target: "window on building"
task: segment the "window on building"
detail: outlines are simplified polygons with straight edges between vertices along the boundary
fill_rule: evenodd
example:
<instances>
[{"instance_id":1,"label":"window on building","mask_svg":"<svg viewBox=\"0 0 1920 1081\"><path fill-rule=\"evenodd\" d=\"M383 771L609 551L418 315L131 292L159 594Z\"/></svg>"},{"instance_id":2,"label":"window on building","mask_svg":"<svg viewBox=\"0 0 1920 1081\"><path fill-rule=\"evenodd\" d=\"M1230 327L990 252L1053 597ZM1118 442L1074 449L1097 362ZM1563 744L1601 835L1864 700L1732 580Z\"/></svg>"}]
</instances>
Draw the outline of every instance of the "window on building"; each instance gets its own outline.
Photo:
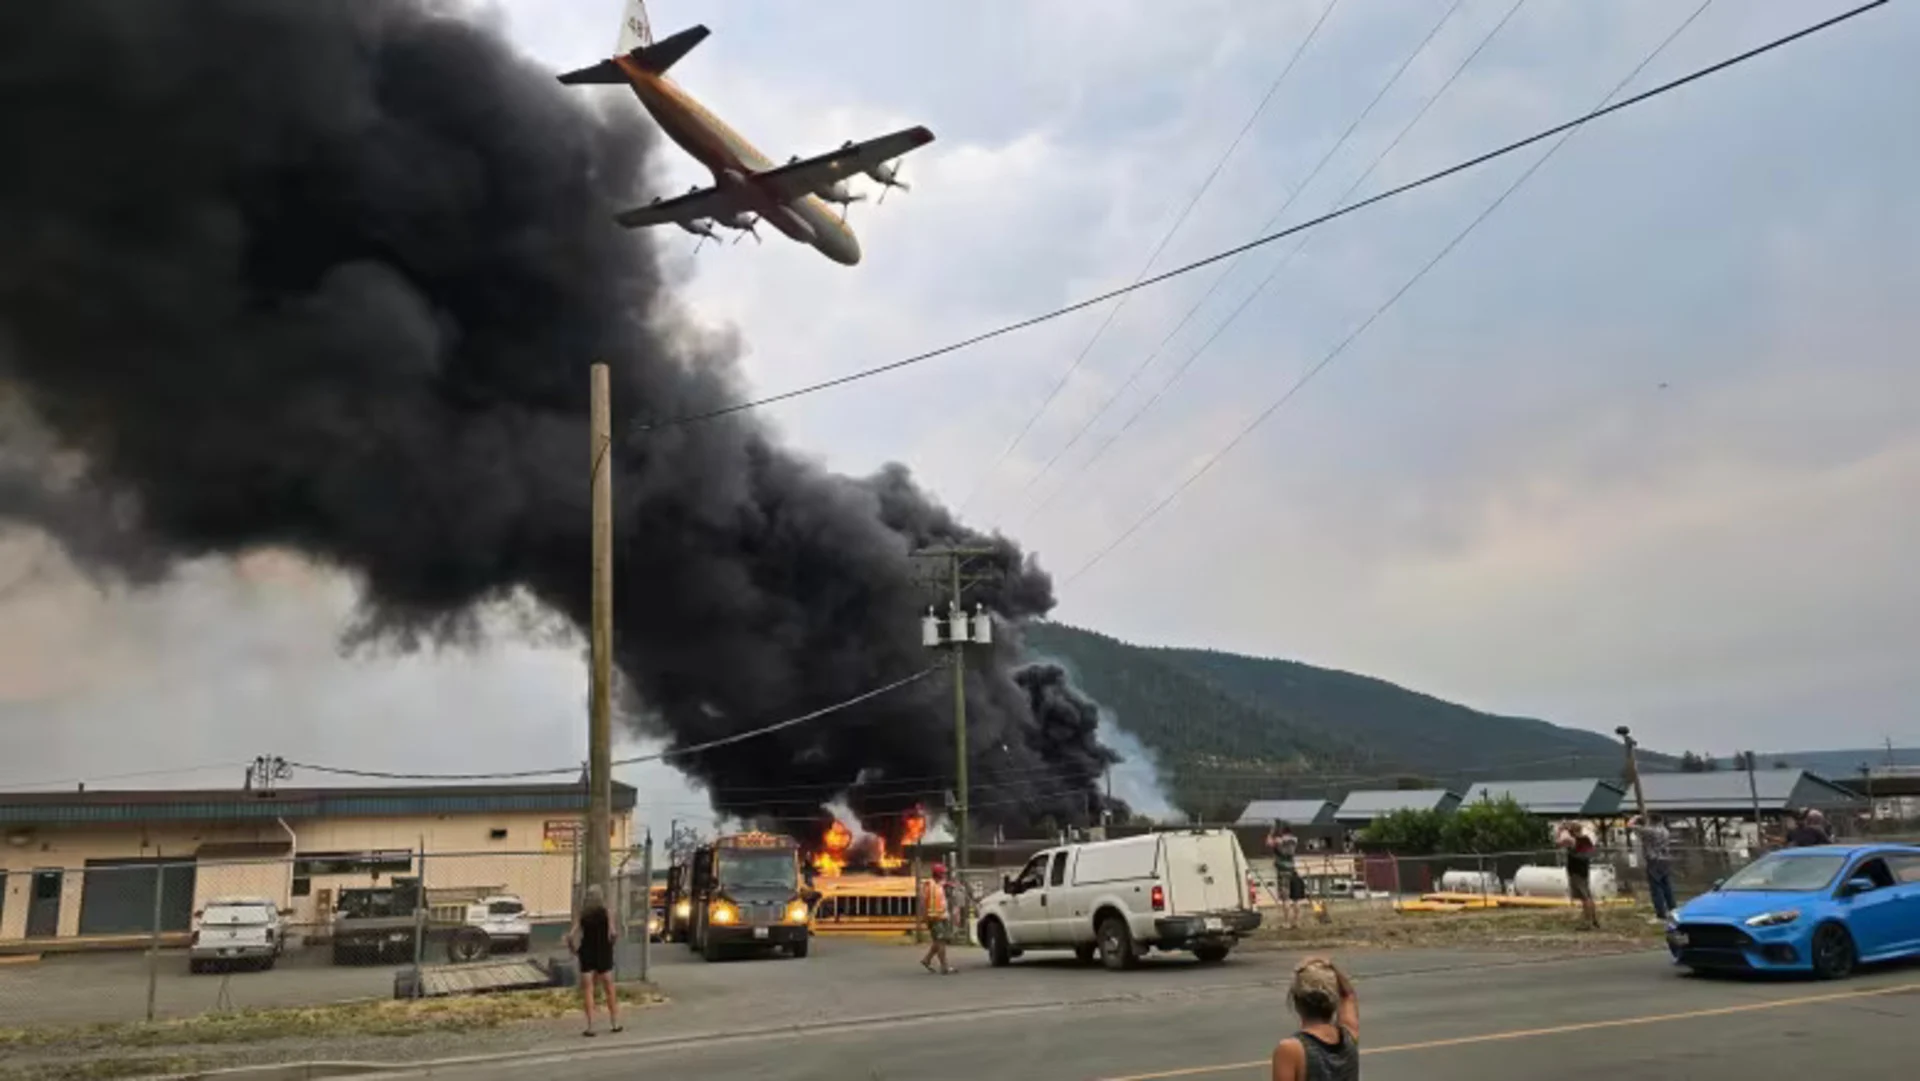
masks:
<instances>
[{"instance_id":1,"label":"window on building","mask_svg":"<svg viewBox=\"0 0 1920 1081\"><path fill-rule=\"evenodd\" d=\"M505 840L509 834L507 828L492 828L489 832L489 836L491 840Z\"/></svg>"},{"instance_id":2,"label":"window on building","mask_svg":"<svg viewBox=\"0 0 1920 1081\"><path fill-rule=\"evenodd\" d=\"M304 854L296 860L294 871L296 895L305 895L300 886L300 880L315 876L348 875L405 874L413 870L413 856L411 850L383 850L368 852L328 852Z\"/></svg>"}]
</instances>

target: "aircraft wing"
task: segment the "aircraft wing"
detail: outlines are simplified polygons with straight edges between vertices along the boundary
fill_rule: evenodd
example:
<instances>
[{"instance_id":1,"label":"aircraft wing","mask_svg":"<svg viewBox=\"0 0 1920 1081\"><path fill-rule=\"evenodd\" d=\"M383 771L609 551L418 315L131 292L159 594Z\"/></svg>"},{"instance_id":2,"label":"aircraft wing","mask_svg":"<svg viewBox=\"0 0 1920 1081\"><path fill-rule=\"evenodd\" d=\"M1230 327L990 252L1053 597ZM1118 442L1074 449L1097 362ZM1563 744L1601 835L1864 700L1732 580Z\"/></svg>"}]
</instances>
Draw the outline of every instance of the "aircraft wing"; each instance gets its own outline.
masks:
<instances>
[{"instance_id":1,"label":"aircraft wing","mask_svg":"<svg viewBox=\"0 0 1920 1081\"><path fill-rule=\"evenodd\" d=\"M851 143L831 152L755 174L752 181L764 188L770 188L782 202L790 201L891 160L933 141L934 135L924 126L917 126L860 143Z\"/></svg>"},{"instance_id":2,"label":"aircraft wing","mask_svg":"<svg viewBox=\"0 0 1920 1081\"><path fill-rule=\"evenodd\" d=\"M726 193L715 187L709 187L668 199L657 199L651 203L624 211L614 216L617 223L628 228L687 222L702 218L725 217L749 208L736 196Z\"/></svg>"}]
</instances>

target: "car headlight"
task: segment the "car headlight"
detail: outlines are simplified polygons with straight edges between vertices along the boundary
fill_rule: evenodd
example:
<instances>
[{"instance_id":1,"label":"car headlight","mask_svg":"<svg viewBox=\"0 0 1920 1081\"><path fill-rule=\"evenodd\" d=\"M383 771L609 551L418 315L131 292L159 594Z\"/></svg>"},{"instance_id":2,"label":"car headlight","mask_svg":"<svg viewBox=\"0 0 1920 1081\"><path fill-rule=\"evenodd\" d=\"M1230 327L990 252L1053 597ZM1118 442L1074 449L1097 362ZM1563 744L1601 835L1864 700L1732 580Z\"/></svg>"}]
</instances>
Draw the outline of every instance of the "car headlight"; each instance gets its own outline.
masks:
<instances>
[{"instance_id":1,"label":"car headlight","mask_svg":"<svg viewBox=\"0 0 1920 1081\"><path fill-rule=\"evenodd\" d=\"M1800 915L1799 911L1790 909L1763 913L1750 917L1743 921L1746 926L1753 927L1768 927L1789 924L1798 919Z\"/></svg>"},{"instance_id":2,"label":"car headlight","mask_svg":"<svg viewBox=\"0 0 1920 1081\"><path fill-rule=\"evenodd\" d=\"M675 906L675 915L681 918L689 917L691 912L691 905L689 900L684 899L677 902Z\"/></svg>"},{"instance_id":3,"label":"car headlight","mask_svg":"<svg viewBox=\"0 0 1920 1081\"><path fill-rule=\"evenodd\" d=\"M789 923L805 923L809 915L808 904L802 900L797 900L790 903L784 916Z\"/></svg>"},{"instance_id":4,"label":"car headlight","mask_svg":"<svg viewBox=\"0 0 1920 1081\"><path fill-rule=\"evenodd\" d=\"M712 923L725 925L735 923L738 917L738 913L734 906L724 901L714 902L710 910L710 919Z\"/></svg>"}]
</instances>

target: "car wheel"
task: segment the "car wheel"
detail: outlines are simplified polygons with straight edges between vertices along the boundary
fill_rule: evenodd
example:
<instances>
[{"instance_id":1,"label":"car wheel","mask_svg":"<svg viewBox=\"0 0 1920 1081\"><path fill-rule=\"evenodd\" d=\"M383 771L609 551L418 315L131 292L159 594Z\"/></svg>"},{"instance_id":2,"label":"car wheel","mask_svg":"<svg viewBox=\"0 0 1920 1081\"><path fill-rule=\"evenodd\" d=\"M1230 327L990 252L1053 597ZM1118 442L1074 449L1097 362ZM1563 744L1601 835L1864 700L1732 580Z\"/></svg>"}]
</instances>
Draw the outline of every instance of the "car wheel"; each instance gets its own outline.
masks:
<instances>
[{"instance_id":1,"label":"car wheel","mask_svg":"<svg viewBox=\"0 0 1920 1081\"><path fill-rule=\"evenodd\" d=\"M1854 942L1845 927L1836 923L1827 923L1817 929L1810 944L1811 964L1815 975L1823 979L1840 979L1850 975L1857 961L1857 953Z\"/></svg>"},{"instance_id":2,"label":"car wheel","mask_svg":"<svg viewBox=\"0 0 1920 1081\"><path fill-rule=\"evenodd\" d=\"M991 967L1006 967L1012 961L1012 952L1003 925L996 919L991 919L982 924L980 931L981 943L988 954Z\"/></svg>"},{"instance_id":3,"label":"car wheel","mask_svg":"<svg viewBox=\"0 0 1920 1081\"><path fill-rule=\"evenodd\" d=\"M1194 948L1193 952L1198 960L1203 963L1217 963L1225 960L1229 954L1230 948L1223 945L1207 945Z\"/></svg>"},{"instance_id":4,"label":"car wheel","mask_svg":"<svg viewBox=\"0 0 1920 1081\"><path fill-rule=\"evenodd\" d=\"M1107 916L1098 926L1098 945L1102 963L1110 970L1132 969L1138 962L1138 953L1125 920L1118 916Z\"/></svg>"},{"instance_id":5,"label":"car wheel","mask_svg":"<svg viewBox=\"0 0 1920 1081\"><path fill-rule=\"evenodd\" d=\"M798 959L802 959L808 957L810 946L810 941L806 940L802 940L789 946L788 949L791 957Z\"/></svg>"}]
</instances>

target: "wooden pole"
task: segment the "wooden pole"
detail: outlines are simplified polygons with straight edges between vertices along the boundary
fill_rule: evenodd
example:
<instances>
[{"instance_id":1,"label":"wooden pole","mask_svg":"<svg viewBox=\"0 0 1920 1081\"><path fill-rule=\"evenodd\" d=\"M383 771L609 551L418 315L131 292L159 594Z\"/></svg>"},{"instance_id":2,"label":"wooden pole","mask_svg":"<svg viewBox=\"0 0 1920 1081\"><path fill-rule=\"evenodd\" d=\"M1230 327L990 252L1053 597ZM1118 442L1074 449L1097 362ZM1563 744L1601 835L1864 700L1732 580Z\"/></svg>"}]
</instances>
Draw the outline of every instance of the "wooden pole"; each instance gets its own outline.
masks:
<instances>
[{"instance_id":1,"label":"wooden pole","mask_svg":"<svg viewBox=\"0 0 1920 1081\"><path fill-rule=\"evenodd\" d=\"M611 420L608 366L595 363L591 369L590 452L592 516L592 607L590 640L591 658L587 819L582 852L582 887L599 886L604 898L608 894L611 860L611 697L612 599Z\"/></svg>"}]
</instances>

